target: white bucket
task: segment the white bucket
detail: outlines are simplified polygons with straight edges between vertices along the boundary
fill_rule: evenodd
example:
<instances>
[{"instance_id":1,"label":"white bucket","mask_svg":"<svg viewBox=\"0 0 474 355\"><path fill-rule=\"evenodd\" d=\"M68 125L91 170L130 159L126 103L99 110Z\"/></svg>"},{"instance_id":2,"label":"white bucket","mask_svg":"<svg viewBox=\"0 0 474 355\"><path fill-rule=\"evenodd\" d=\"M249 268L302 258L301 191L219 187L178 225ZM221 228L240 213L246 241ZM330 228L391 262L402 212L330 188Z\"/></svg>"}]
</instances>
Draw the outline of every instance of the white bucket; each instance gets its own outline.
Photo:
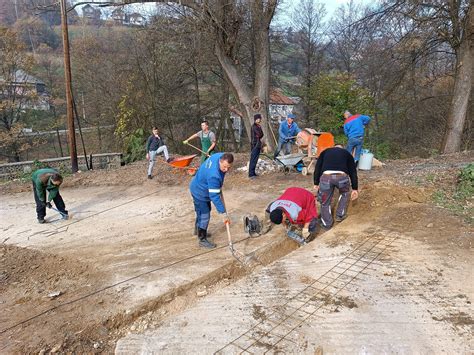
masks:
<instances>
[{"instance_id":1,"label":"white bucket","mask_svg":"<svg viewBox=\"0 0 474 355\"><path fill-rule=\"evenodd\" d=\"M363 153L365 154L361 154L359 161L358 168L361 170L371 170L372 166L373 159L374 155L371 153Z\"/></svg>"}]
</instances>

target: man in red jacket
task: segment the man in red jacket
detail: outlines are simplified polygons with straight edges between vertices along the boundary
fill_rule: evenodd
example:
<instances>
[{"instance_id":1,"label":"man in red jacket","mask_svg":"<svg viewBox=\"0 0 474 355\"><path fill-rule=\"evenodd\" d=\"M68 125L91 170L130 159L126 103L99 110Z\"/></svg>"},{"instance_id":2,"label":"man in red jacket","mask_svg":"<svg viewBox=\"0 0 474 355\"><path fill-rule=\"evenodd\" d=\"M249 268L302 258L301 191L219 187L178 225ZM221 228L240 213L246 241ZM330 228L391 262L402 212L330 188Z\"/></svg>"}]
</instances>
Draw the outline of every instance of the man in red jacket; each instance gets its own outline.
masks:
<instances>
[{"instance_id":1,"label":"man in red jacket","mask_svg":"<svg viewBox=\"0 0 474 355\"><path fill-rule=\"evenodd\" d=\"M266 212L267 216L273 224L284 224L288 229L287 233L289 237L295 240L301 244L303 244L315 238L317 226L317 212L315 198L312 193L305 189L297 187L290 187L276 200L274 201L267 207ZM302 227L302 234L303 238L298 239L294 232L291 229L292 226L298 226Z\"/></svg>"}]
</instances>

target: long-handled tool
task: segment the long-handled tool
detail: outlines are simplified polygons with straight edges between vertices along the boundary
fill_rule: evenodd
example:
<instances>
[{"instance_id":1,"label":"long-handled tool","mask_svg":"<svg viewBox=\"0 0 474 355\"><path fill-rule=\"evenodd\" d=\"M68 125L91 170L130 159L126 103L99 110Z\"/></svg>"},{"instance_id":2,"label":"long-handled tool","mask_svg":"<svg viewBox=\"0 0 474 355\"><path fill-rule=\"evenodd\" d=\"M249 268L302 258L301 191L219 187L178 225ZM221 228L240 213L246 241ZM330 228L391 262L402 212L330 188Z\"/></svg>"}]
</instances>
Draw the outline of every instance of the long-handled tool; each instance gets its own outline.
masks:
<instances>
[{"instance_id":1,"label":"long-handled tool","mask_svg":"<svg viewBox=\"0 0 474 355\"><path fill-rule=\"evenodd\" d=\"M225 222L228 239L228 243L229 249L230 250L233 257L241 263L245 265L246 264L248 263L248 260L246 260L246 256L242 253L234 248L230 231L230 224L227 222L226 224Z\"/></svg>"},{"instance_id":2,"label":"long-handled tool","mask_svg":"<svg viewBox=\"0 0 474 355\"><path fill-rule=\"evenodd\" d=\"M64 213L60 211L56 208L51 206L50 208L55 211L59 213L61 214L59 215L61 215L63 219L67 220L69 217L69 215Z\"/></svg>"},{"instance_id":3,"label":"long-handled tool","mask_svg":"<svg viewBox=\"0 0 474 355\"><path fill-rule=\"evenodd\" d=\"M229 249L233 257L238 261L245 266L249 266L253 257L249 255L250 256L247 256L234 248L231 235L230 228L230 222L225 222L228 239L228 243ZM222 201L226 210L227 212L227 210L223 194L221 190L221 195Z\"/></svg>"},{"instance_id":4,"label":"long-handled tool","mask_svg":"<svg viewBox=\"0 0 474 355\"><path fill-rule=\"evenodd\" d=\"M189 143L184 143L190 146L200 152L208 157L210 157L210 154L206 152L205 152L197 147L193 145L188 142Z\"/></svg>"}]
</instances>

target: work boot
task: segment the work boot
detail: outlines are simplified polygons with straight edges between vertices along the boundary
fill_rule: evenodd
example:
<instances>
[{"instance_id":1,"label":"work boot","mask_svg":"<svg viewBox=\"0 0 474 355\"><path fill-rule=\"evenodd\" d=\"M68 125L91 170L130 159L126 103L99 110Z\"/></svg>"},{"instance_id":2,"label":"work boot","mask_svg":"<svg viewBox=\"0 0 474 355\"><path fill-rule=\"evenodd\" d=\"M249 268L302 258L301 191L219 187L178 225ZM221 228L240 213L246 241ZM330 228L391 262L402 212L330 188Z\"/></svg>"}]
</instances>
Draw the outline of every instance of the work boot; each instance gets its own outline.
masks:
<instances>
[{"instance_id":1,"label":"work boot","mask_svg":"<svg viewBox=\"0 0 474 355\"><path fill-rule=\"evenodd\" d=\"M68 214L62 214L62 219L64 220L68 220L69 217Z\"/></svg>"},{"instance_id":2,"label":"work boot","mask_svg":"<svg viewBox=\"0 0 474 355\"><path fill-rule=\"evenodd\" d=\"M216 247L216 245L205 238L205 239L200 240L199 243L200 246L205 248L212 249Z\"/></svg>"},{"instance_id":3,"label":"work boot","mask_svg":"<svg viewBox=\"0 0 474 355\"><path fill-rule=\"evenodd\" d=\"M152 179L152 175L148 175L148 179Z\"/></svg>"},{"instance_id":4,"label":"work boot","mask_svg":"<svg viewBox=\"0 0 474 355\"><path fill-rule=\"evenodd\" d=\"M200 228L198 228L198 231L199 245L203 247L211 249L216 247L216 245L208 240L207 237L208 237L207 230Z\"/></svg>"},{"instance_id":5,"label":"work boot","mask_svg":"<svg viewBox=\"0 0 474 355\"><path fill-rule=\"evenodd\" d=\"M336 216L335 219L336 222L341 222L348 217L346 216L348 215L345 215L341 216Z\"/></svg>"},{"instance_id":6,"label":"work boot","mask_svg":"<svg viewBox=\"0 0 474 355\"><path fill-rule=\"evenodd\" d=\"M170 157L165 161L168 163L172 162L174 159Z\"/></svg>"},{"instance_id":7,"label":"work boot","mask_svg":"<svg viewBox=\"0 0 474 355\"><path fill-rule=\"evenodd\" d=\"M38 223L40 224L44 224L45 223L45 219L43 218L38 218Z\"/></svg>"},{"instance_id":8,"label":"work boot","mask_svg":"<svg viewBox=\"0 0 474 355\"><path fill-rule=\"evenodd\" d=\"M198 235L198 228L196 224L193 232L193 235L196 236ZM212 237L212 233L208 232L207 232L206 236L209 238Z\"/></svg>"}]
</instances>

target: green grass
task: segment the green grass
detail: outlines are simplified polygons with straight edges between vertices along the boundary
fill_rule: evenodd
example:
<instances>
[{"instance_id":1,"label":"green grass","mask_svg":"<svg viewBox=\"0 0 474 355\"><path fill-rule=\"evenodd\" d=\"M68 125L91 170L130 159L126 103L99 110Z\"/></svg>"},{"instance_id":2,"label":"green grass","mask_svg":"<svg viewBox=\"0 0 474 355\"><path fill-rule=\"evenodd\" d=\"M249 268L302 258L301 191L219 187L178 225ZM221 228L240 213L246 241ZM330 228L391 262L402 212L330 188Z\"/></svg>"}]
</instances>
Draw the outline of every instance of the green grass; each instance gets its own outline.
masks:
<instances>
[{"instance_id":1,"label":"green grass","mask_svg":"<svg viewBox=\"0 0 474 355\"><path fill-rule=\"evenodd\" d=\"M455 214L464 218L468 224L474 224L474 210L473 206L474 190L474 164L471 163L459 171L457 186L452 191L444 190L438 190L432 194L432 199L435 204L449 210ZM426 180L431 182L435 180L434 175L428 174Z\"/></svg>"}]
</instances>

